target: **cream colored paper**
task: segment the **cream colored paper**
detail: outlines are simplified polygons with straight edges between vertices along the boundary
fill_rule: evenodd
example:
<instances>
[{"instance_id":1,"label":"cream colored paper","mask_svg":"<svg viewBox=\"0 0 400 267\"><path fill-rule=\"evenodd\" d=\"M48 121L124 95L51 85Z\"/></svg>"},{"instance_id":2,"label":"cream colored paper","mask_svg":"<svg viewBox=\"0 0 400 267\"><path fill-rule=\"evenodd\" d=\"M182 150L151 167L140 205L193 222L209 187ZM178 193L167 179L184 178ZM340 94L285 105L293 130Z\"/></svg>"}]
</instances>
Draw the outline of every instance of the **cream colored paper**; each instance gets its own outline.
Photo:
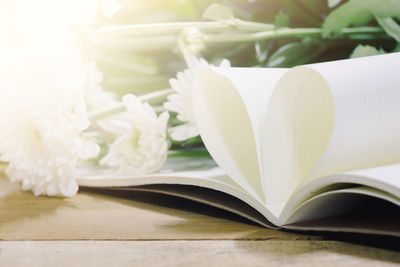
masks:
<instances>
[{"instance_id":1,"label":"cream colored paper","mask_svg":"<svg viewBox=\"0 0 400 267\"><path fill-rule=\"evenodd\" d=\"M262 192L257 189L262 187L267 207L278 217L285 205L297 188L317 178L343 172L400 162L400 125L397 120L400 116L400 77L397 73L400 60L400 53L387 55L315 64L294 68L288 71L281 70L279 74L267 69L205 69L199 76L200 84L194 99L196 116L200 132L207 147L220 166L242 187L254 195L254 190L259 197ZM263 98L263 93L253 93L252 88L263 90L267 100L259 101L256 96ZM227 126L229 120L236 122ZM265 88L259 83L266 83ZM264 107L265 113L260 112Z\"/></svg>"},{"instance_id":2,"label":"cream colored paper","mask_svg":"<svg viewBox=\"0 0 400 267\"><path fill-rule=\"evenodd\" d=\"M110 172L103 175L89 175L78 180L80 185L93 186L136 186L152 184L171 184L190 185L217 190L235 196L250 205L275 225L321 217L317 207L336 200L339 195L362 194L384 199L398 205L400 196L400 163L400 145L400 76L397 72L400 60L400 53L388 55L309 65L287 70L279 69L235 68L207 68L200 71L197 78L193 101L195 115L199 130L207 148L224 171L213 166L203 169L190 168L183 170L136 177L128 175L120 176ZM206 201L207 195L198 195L191 198L211 204L213 200ZM172 192L191 199L190 192ZM330 187L338 184L344 187L338 190ZM325 210L330 214L334 214L339 209ZM339 230L331 226L317 229ZM349 188L359 183L364 188ZM225 205L225 209L232 210L233 206ZM188 161L180 164L192 165Z\"/></svg>"},{"instance_id":3,"label":"cream colored paper","mask_svg":"<svg viewBox=\"0 0 400 267\"><path fill-rule=\"evenodd\" d=\"M399 71L400 53L318 64L307 66L320 74L328 84L334 98L335 118L334 128L331 139L323 156L308 177L310 179L336 173L398 163L400 162L400 125L399 121L400 115L400 76Z\"/></svg>"},{"instance_id":4,"label":"cream colored paper","mask_svg":"<svg viewBox=\"0 0 400 267\"><path fill-rule=\"evenodd\" d=\"M313 71L305 68L295 68L286 73L276 85L269 105L266 110L266 118L263 124L261 137L263 170L267 207L278 216L291 195L319 160L329 142L334 122L334 104L330 89L322 77Z\"/></svg>"},{"instance_id":5,"label":"cream colored paper","mask_svg":"<svg viewBox=\"0 0 400 267\"><path fill-rule=\"evenodd\" d=\"M205 145L217 163L226 171L228 175L254 197L264 202L264 193L260 170L261 155L259 143L260 124L265 114L265 107L268 103L270 94L275 83L286 70L280 69L264 69L206 68L197 73L196 86L193 96L193 103L196 122Z\"/></svg>"},{"instance_id":6,"label":"cream colored paper","mask_svg":"<svg viewBox=\"0 0 400 267\"><path fill-rule=\"evenodd\" d=\"M273 204L285 203L298 185L326 175L390 164L400 162L400 125L397 120L400 116L400 77L398 73L398 62L400 62L400 53L388 55L315 64L292 69L278 82L268 112L264 138L272 149L264 155L266 172L264 173L265 185L271 185L271 192L266 191L267 201ZM287 193L278 195L277 191ZM274 152L280 150L278 154Z\"/></svg>"},{"instance_id":7,"label":"cream colored paper","mask_svg":"<svg viewBox=\"0 0 400 267\"><path fill-rule=\"evenodd\" d=\"M333 216L350 212L362 205L364 201L365 196L381 199L396 205L400 205L400 199L393 196L383 191L373 188L363 186L354 187L329 191L317 195L305 201L290 214L287 218L281 217L280 220L280 224L291 224L326 217Z\"/></svg>"},{"instance_id":8,"label":"cream colored paper","mask_svg":"<svg viewBox=\"0 0 400 267\"><path fill-rule=\"evenodd\" d=\"M125 189L134 191L136 190L154 192L177 196L200 202L235 213L262 225L267 227L271 227L278 222L278 219L267 210L264 205L248 194L229 177L225 173L221 168L215 166L210 159L204 158L200 158L193 160L193 158L171 158L159 173L144 175L134 175L119 173L109 169L80 169L77 174L78 178L77 181L80 186L91 187ZM219 197L217 193L211 194L205 189L212 189L221 194ZM204 168L196 167L196 164L209 167ZM225 193L231 196L231 198L226 197L221 193ZM233 198L237 198L232 203L228 200ZM192 186L186 188L180 186ZM143 189L141 186L147 186ZM254 210L249 209L250 206Z\"/></svg>"}]
</instances>

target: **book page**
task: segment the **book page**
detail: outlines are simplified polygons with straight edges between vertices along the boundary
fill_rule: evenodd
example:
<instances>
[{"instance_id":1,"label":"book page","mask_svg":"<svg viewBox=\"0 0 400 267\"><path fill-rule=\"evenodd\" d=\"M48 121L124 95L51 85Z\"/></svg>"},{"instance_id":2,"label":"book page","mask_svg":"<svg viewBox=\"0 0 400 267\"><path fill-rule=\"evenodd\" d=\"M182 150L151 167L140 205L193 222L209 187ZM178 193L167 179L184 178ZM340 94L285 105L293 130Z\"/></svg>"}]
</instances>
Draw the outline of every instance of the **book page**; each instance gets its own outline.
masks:
<instances>
[{"instance_id":1,"label":"book page","mask_svg":"<svg viewBox=\"0 0 400 267\"><path fill-rule=\"evenodd\" d=\"M299 69L295 68L286 73L277 84L271 98L261 130L261 144L263 171L267 207L278 216L291 195L320 159L328 144L331 136L334 124L334 102L329 87L321 76L309 69Z\"/></svg>"},{"instance_id":2,"label":"book page","mask_svg":"<svg viewBox=\"0 0 400 267\"><path fill-rule=\"evenodd\" d=\"M320 177L361 169L392 164L400 162L400 125L398 121L400 114L400 107L397 102L400 97L398 68L400 60L400 53L322 63L296 67L287 72L278 82L271 98L262 135L263 146L264 183L267 189L266 193L267 203L273 205L270 209L278 216L294 191L298 188Z\"/></svg>"},{"instance_id":3,"label":"book page","mask_svg":"<svg viewBox=\"0 0 400 267\"><path fill-rule=\"evenodd\" d=\"M337 191L338 188L353 190L356 185L358 187L363 186L364 190L361 193L390 201L397 205L400 205L400 164L393 164L395 165L390 165L360 170L318 178L306 184L298 189L289 200L281 214L280 218L282 222L287 220L297 208L312 199L318 206L318 196ZM315 214L303 215L302 220L309 219L307 216L315 216L319 217L323 216L323 211L318 212L316 209ZM341 209L345 210L347 205L352 203L348 203Z\"/></svg>"},{"instance_id":4,"label":"book page","mask_svg":"<svg viewBox=\"0 0 400 267\"><path fill-rule=\"evenodd\" d=\"M254 197L264 203L264 188L261 176L261 163L259 139L260 127L265 115L265 111L272 89L276 82L287 70L281 69L255 69L233 68L205 68L198 73L196 81L197 85L193 95L193 102L197 126L207 149L216 161L227 173L230 177Z\"/></svg>"},{"instance_id":5,"label":"book page","mask_svg":"<svg viewBox=\"0 0 400 267\"><path fill-rule=\"evenodd\" d=\"M307 67L319 73L328 84L334 99L335 118L332 136L324 154L308 176L305 182L324 176L349 171L399 163L400 159L400 126L398 118L400 117L400 107L398 103L400 96L400 78L399 71L400 53L391 54L325 63L309 65Z\"/></svg>"},{"instance_id":6,"label":"book page","mask_svg":"<svg viewBox=\"0 0 400 267\"><path fill-rule=\"evenodd\" d=\"M364 205L361 200L368 196L369 197L380 199L398 206L400 205L400 199L388 193L375 188L363 186L353 186L352 187L341 189L327 191L316 195L304 202L288 215L280 218L280 224L290 224L326 217L339 214L350 213L362 205ZM358 196L362 194L362 198ZM381 205L385 205L383 201Z\"/></svg>"},{"instance_id":7,"label":"book page","mask_svg":"<svg viewBox=\"0 0 400 267\"><path fill-rule=\"evenodd\" d=\"M91 168L81 169L77 172L79 186L94 188L104 188L120 190L124 189L133 191L138 190L156 192L182 197L227 210L266 226L270 227L277 222L277 218L266 209L263 204L250 195L230 178L221 168L217 167L214 161L209 158L193 158L177 157L168 159L166 164L158 173L145 175L133 175L125 173L118 173L114 170L108 169ZM235 200L230 203L228 200Z\"/></svg>"},{"instance_id":8,"label":"book page","mask_svg":"<svg viewBox=\"0 0 400 267\"><path fill-rule=\"evenodd\" d=\"M266 216L245 202L229 194L209 188L185 184L175 184L177 183L167 184L149 184L141 186L117 187L105 188L105 190L114 190L131 191L133 195L136 191L158 193L187 199L221 209L225 210L238 215L265 227L270 228L277 228L267 218Z\"/></svg>"},{"instance_id":9,"label":"book page","mask_svg":"<svg viewBox=\"0 0 400 267\"><path fill-rule=\"evenodd\" d=\"M269 69L261 68L257 69L243 68L210 68L200 72L197 81L200 87L195 90L193 101L197 121L200 133L206 146L216 161L224 170L217 168L215 164L203 163L204 159L168 158L167 163L160 172L155 174L134 176L127 174L119 174L111 170L81 170L79 182L80 186L101 187L126 187L150 185L154 186L171 185L168 189L172 192L172 185L188 185L217 190L229 194L242 200L250 205L273 223L277 223L277 218L264 207L264 194L260 168L260 126L265 116L265 110L274 85L287 70L283 69ZM192 199L194 197L191 191L178 193ZM171 166L171 161L175 161L175 166ZM202 201L206 202L206 195ZM225 175L225 171L229 176Z\"/></svg>"},{"instance_id":10,"label":"book page","mask_svg":"<svg viewBox=\"0 0 400 267\"><path fill-rule=\"evenodd\" d=\"M287 220L283 228L287 229L307 231L323 231L344 232L387 235L400 237L400 217L398 211L400 203L400 199L379 190L367 187L358 186L352 188L330 191L316 196L310 199L297 208L293 214Z\"/></svg>"}]
</instances>

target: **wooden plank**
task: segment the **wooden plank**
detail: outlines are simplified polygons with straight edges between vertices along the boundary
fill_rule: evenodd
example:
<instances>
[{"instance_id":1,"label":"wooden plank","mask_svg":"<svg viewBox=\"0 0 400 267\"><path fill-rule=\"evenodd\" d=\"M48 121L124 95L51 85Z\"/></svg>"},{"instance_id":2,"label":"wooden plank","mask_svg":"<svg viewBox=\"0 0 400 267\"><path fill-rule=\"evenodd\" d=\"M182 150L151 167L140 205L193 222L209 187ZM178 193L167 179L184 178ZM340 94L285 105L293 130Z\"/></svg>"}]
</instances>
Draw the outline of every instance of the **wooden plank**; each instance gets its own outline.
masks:
<instances>
[{"instance_id":1,"label":"wooden plank","mask_svg":"<svg viewBox=\"0 0 400 267\"><path fill-rule=\"evenodd\" d=\"M301 235L262 228L227 212L183 199L148 193L119 192L108 194L100 191L94 192L85 191L72 198L61 198L35 197L31 192L21 192L19 186L10 183L3 177L0 181L0 240L133 240L178 239L284 239L292 240L299 239L322 238L317 236Z\"/></svg>"},{"instance_id":2,"label":"wooden plank","mask_svg":"<svg viewBox=\"0 0 400 267\"><path fill-rule=\"evenodd\" d=\"M228 240L224 241L79 241L6 241L0 242L0 266L7 266L72 266L192 266L290 266L294 264L308 266L393 266L400 263L400 256L399 252L332 241L248 241L233 241Z\"/></svg>"}]
</instances>

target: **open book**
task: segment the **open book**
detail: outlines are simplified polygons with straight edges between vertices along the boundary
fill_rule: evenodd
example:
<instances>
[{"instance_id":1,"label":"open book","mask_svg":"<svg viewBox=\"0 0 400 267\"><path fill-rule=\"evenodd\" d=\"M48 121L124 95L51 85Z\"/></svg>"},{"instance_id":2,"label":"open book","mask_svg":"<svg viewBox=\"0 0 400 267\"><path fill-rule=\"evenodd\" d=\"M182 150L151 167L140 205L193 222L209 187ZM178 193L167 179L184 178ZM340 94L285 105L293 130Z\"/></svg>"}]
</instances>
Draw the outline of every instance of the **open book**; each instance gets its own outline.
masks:
<instances>
[{"instance_id":1,"label":"open book","mask_svg":"<svg viewBox=\"0 0 400 267\"><path fill-rule=\"evenodd\" d=\"M303 230L341 231L382 234L400 236L400 53L314 64L287 69L249 68L204 68L198 73L193 95L194 112L201 137L214 160L206 158L170 158L160 173L137 177L126 175L117 175L110 171L102 173L82 172L78 181L81 186L122 188L128 190L143 190L174 195L209 204L238 214L267 227ZM357 218L360 210L365 212Z\"/></svg>"}]
</instances>

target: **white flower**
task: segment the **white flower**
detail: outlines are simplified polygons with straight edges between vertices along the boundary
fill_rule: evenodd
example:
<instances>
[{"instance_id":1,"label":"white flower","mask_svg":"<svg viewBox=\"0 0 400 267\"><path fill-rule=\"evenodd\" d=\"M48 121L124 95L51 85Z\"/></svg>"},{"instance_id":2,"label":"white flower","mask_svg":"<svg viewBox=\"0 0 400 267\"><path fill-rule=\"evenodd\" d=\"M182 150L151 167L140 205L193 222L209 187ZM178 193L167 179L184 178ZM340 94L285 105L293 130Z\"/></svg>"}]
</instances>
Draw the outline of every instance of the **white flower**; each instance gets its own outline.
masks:
<instances>
[{"instance_id":1,"label":"white flower","mask_svg":"<svg viewBox=\"0 0 400 267\"><path fill-rule=\"evenodd\" d=\"M35 195L46 194L52 196L58 195L71 196L77 192L78 188L74 175L74 171L79 158L93 157L98 151L98 146L83 140L80 135L89 125L83 95L85 80L85 70L78 51L74 46L65 44L59 53L53 53L32 44L21 44L9 50L7 55L3 54L0 70L3 76L0 80L0 160L10 163L5 172L11 181L21 181L23 190L32 190Z\"/></svg>"},{"instance_id":2,"label":"white flower","mask_svg":"<svg viewBox=\"0 0 400 267\"><path fill-rule=\"evenodd\" d=\"M103 90L101 85L103 78L102 73L98 69L94 62L89 62L85 64L85 101L88 111L92 111L94 110L101 109L117 105L120 103L116 100L116 96L112 92L108 92Z\"/></svg>"},{"instance_id":3,"label":"white flower","mask_svg":"<svg viewBox=\"0 0 400 267\"><path fill-rule=\"evenodd\" d=\"M128 112L115 115L105 120L99 121L99 125L116 136L115 141L111 144L108 154L100 160L100 164L106 166L114 168L121 173L128 173L132 175L137 175L150 173L160 169L166 160L168 149L168 143L166 137L166 131L168 119L168 112L164 112L158 118L154 110L146 103L143 104L135 95L125 95L122 100Z\"/></svg>"},{"instance_id":4,"label":"white flower","mask_svg":"<svg viewBox=\"0 0 400 267\"><path fill-rule=\"evenodd\" d=\"M86 110L85 97L88 101L89 91L98 98L90 98L90 105L99 105L106 101L100 90L101 75L92 63L83 62L80 53L73 43L76 36L70 25L85 26L93 24L98 10L101 6L106 16L111 16L119 7L116 0L53 0L16 0L5 2L0 11L0 71L1 75L0 88L0 160L7 162L6 175L13 181L21 181L23 190L32 190L36 196L40 194L70 196L74 195L78 189L74 173L79 159L94 158L99 152L99 146L85 138L82 133L90 126Z\"/></svg>"},{"instance_id":5,"label":"white flower","mask_svg":"<svg viewBox=\"0 0 400 267\"><path fill-rule=\"evenodd\" d=\"M170 129L170 135L172 139L179 141L186 140L198 136L199 134L195 121L192 102L192 96L194 83L197 71L204 67L209 66L209 64L203 59L199 60L196 56L191 56L186 58L189 68L183 71L178 73L176 79L170 79L170 86L176 93L170 95L164 105L167 110L177 113L177 118L184 123ZM223 60L219 67L229 67L230 65L229 60Z\"/></svg>"},{"instance_id":6,"label":"white flower","mask_svg":"<svg viewBox=\"0 0 400 267\"><path fill-rule=\"evenodd\" d=\"M184 51L184 54L187 53L190 55L195 55L199 53L203 50L205 49L204 35L203 34L197 27L186 27L182 32L179 37L179 38L178 42L181 50Z\"/></svg>"}]
</instances>

